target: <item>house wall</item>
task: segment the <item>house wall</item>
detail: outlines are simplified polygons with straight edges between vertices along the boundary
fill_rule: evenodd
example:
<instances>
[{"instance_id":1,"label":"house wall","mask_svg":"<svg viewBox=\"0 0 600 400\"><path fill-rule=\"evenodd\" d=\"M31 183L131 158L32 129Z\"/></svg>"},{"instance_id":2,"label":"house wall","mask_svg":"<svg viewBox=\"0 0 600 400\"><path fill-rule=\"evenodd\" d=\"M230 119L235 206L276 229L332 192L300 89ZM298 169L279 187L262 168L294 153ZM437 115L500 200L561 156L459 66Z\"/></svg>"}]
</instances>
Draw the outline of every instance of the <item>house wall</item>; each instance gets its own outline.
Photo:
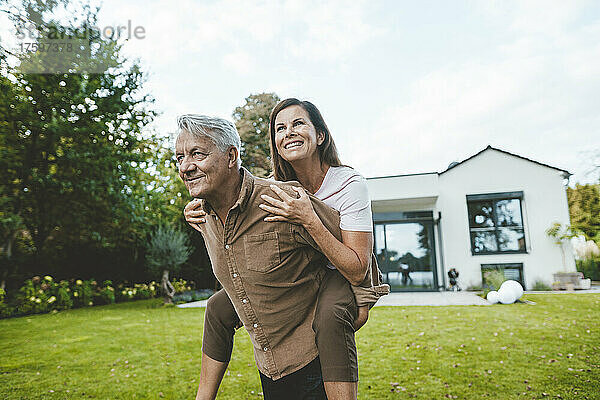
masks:
<instances>
[{"instance_id":1,"label":"house wall","mask_svg":"<svg viewBox=\"0 0 600 400\"><path fill-rule=\"evenodd\" d=\"M575 271L575 263L571 247L565 248L565 264L564 268L560 247L544 233L555 221L564 224L570 224L564 179L559 171L490 149L477 156L441 174L438 183L439 196L437 206L442 215L441 224L444 242L442 243L446 270L454 266L460 273L460 282L463 287L481 284L481 264L523 263L523 276L526 288L530 288L539 279L551 285L553 279L551 274L564 270ZM513 254L471 255L467 202L465 195L504 192L523 191L522 207L527 253Z\"/></svg>"},{"instance_id":2,"label":"house wall","mask_svg":"<svg viewBox=\"0 0 600 400\"><path fill-rule=\"evenodd\" d=\"M425 174L404 175L380 178L371 178L367 180L370 196L372 200L372 209L373 213L385 213L419 211L432 211L435 219L438 214L437 204L438 196L438 183L439 175L436 173L423 173ZM436 221L434 221L434 240L435 262L436 264L434 273L437 277L437 281L440 286L445 282L445 277L442 266L443 256L441 252L440 233Z\"/></svg>"},{"instance_id":3,"label":"house wall","mask_svg":"<svg viewBox=\"0 0 600 400\"><path fill-rule=\"evenodd\" d=\"M576 271L573 251L569 243L565 247L564 266L560 247L544 232L555 222L569 225L568 205L562 172L490 148L475 157L441 174L433 173L369 179L368 184L374 213L382 212L432 210L436 219L441 212L441 219L435 227L436 255L438 282L442 283L448 269L455 266L460 272L459 282L463 288L482 283L481 264L523 263L523 277L528 290L538 279L551 285L555 271ZM482 255L472 255L471 248L466 195L506 192L523 191L522 211L527 253Z\"/></svg>"},{"instance_id":4,"label":"house wall","mask_svg":"<svg viewBox=\"0 0 600 400\"><path fill-rule=\"evenodd\" d=\"M372 178L368 179L369 193L373 202L403 199L403 200L418 198L438 197L438 173L428 173L426 174L405 175L380 178Z\"/></svg>"}]
</instances>

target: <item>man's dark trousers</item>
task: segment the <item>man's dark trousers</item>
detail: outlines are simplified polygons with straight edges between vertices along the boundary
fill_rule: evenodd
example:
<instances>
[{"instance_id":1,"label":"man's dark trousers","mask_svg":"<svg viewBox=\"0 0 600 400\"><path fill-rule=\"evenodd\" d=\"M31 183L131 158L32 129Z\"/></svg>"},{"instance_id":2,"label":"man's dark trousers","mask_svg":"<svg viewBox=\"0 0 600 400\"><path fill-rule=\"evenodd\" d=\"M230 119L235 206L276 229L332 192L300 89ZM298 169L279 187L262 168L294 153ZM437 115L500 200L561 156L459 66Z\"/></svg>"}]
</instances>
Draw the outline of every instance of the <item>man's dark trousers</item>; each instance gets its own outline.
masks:
<instances>
[{"instance_id":1,"label":"man's dark trousers","mask_svg":"<svg viewBox=\"0 0 600 400\"><path fill-rule=\"evenodd\" d=\"M266 376L259 372L264 396L264 400L326 400L327 398L324 387L319 358L317 358L301 369L291 374L274 381Z\"/></svg>"}]
</instances>

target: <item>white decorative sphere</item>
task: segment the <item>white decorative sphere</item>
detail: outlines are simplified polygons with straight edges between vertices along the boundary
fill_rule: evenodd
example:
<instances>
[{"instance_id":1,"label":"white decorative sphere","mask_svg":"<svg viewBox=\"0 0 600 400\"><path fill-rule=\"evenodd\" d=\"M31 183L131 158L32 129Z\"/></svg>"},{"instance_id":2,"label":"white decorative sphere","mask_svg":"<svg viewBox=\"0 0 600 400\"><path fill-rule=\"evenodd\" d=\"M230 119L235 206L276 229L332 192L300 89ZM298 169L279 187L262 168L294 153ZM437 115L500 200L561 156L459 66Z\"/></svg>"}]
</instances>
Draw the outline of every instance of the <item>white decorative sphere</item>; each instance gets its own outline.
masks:
<instances>
[{"instance_id":1,"label":"white decorative sphere","mask_svg":"<svg viewBox=\"0 0 600 400\"><path fill-rule=\"evenodd\" d=\"M499 295L497 291L490 291L487 295L486 299L491 303L494 304L499 302Z\"/></svg>"},{"instance_id":2,"label":"white decorative sphere","mask_svg":"<svg viewBox=\"0 0 600 400\"><path fill-rule=\"evenodd\" d=\"M520 283L514 280L506 280L501 286L499 290L502 290L506 289L510 290L513 294L515 298L515 301L521 298L523 294L523 288Z\"/></svg>"},{"instance_id":3,"label":"white decorative sphere","mask_svg":"<svg viewBox=\"0 0 600 400\"><path fill-rule=\"evenodd\" d=\"M506 287L502 288L502 286L498 292L499 302L503 304L511 304L515 302L516 300L516 295L510 287Z\"/></svg>"}]
</instances>

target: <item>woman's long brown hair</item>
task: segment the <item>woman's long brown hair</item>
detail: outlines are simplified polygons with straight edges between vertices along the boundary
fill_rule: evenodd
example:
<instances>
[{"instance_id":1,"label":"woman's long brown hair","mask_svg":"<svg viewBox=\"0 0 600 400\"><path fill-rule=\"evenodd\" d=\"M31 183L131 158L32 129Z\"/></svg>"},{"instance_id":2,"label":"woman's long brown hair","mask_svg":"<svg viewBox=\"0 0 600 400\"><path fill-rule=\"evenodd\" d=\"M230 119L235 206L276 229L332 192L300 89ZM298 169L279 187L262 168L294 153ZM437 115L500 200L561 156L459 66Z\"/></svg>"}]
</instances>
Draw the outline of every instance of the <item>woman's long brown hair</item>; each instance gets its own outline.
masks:
<instances>
[{"instance_id":1,"label":"woman's long brown hair","mask_svg":"<svg viewBox=\"0 0 600 400\"><path fill-rule=\"evenodd\" d=\"M289 98L281 101L273 108L270 117L270 143L271 159L273 171L273 176L275 180L284 181L297 180L296 174L290 163L282 158L277 151L275 140L275 120L278 113L282 110L290 106L297 105L303 108L307 113L311 122L315 128L316 132L322 134L324 138L323 142L318 147L319 157L321 164L335 167L343 165L340 160L335 143L323 118L320 112L315 105L308 101L302 101L295 98Z\"/></svg>"}]
</instances>

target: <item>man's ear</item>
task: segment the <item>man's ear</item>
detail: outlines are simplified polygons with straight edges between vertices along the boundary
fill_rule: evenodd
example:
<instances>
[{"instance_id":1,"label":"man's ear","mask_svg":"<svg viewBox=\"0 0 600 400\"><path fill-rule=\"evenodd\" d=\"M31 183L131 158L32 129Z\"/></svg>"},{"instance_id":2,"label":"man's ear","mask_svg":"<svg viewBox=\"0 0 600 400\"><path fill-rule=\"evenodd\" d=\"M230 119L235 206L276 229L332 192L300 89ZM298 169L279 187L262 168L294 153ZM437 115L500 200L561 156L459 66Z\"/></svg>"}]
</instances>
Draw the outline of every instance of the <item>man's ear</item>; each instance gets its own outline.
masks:
<instances>
[{"instance_id":1,"label":"man's ear","mask_svg":"<svg viewBox=\"0 0 600 400\"><path fill-rule=\"evenodd\" d=\"M237 148L233 146L231 146L228 151L228 167L231 168L237 168L238 163L237 161L239 157L239 153Z\"/></svg>"}]
</instances>

